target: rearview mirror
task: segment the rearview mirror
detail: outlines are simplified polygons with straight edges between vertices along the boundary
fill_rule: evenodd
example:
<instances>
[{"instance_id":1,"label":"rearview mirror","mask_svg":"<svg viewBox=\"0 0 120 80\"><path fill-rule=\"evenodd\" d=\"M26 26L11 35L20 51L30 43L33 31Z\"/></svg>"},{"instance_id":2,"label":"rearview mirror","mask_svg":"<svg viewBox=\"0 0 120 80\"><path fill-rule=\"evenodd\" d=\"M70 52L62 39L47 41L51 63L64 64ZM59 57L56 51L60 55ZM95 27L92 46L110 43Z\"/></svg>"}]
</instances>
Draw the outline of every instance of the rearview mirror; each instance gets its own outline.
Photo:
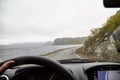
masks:
<instances>
[{"instance_id":1,"label":"rearview mirror","mask_svg":"<svg viewBox=\"0 0 120 80\"><path fill-rule=\"evenodd\" d=\"M111 7L115 8L113 7L119 7L120 9L120 0L104 0L104 6L108 8L113 8Z\"/></svg>"}]
</instances>

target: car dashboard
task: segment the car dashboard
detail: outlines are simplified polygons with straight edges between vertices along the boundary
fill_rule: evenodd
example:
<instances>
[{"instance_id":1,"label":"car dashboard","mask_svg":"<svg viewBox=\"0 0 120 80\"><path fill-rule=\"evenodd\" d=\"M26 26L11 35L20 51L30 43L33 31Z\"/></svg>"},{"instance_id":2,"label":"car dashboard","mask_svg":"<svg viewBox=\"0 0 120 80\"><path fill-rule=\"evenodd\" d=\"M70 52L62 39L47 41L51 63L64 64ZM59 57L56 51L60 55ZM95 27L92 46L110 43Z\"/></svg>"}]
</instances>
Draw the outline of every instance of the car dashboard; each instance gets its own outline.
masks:
<instances>
[{"instance_id":1,"label":"car dashboard","mask_svg":"<svg viewBox=\"0 0 120 80\"><path fill-rule=\"evenodd\" d=\"M114 77L114 80L120 80L120 63L116 63L100 62L93 62L91 63L71 63L61 64L64 68L68 69L76 78L78 80L113 80ZM11 69L9 69L2 74L0 80L66 80L58 74L58 73L53 70L49 68L43 67L45 66L31 65L23 65L21 66L17 66ZM13 77L13 75L16 75L16 77ZM18 75L20 76L17 76Z\"/></svg>"},{"instance_id":2,"label":"car dashboard","mask_svg":"<svg viewBox=\"0 0 120 80\"><path fill-rule=\"evenodd\" d=\"M70 69L77 79L77 80L120 80L120 64L119 63L115 63L103 62L94 62L92 63L84 63L80 64L82 63L73 64L69 64L69 66L67 63L66 67ZM108 72L113 74L111 75L116 75L116 77L112 76L109 77L114 77L114 79L104 79L106 78L106 76L109 78L107 73L109 73Z\"/></svg>"}]
</instances>

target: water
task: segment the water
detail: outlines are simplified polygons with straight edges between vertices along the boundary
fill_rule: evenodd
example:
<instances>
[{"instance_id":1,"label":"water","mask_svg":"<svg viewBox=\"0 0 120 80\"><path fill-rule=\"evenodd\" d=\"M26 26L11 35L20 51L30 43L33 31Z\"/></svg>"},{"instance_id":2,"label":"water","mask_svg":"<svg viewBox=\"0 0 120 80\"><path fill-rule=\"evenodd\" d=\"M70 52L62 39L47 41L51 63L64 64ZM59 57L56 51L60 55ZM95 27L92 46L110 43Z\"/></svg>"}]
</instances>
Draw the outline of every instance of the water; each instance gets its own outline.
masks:
<instances>
[{"instance_id":1,"label":"water","mask_svg":"<svg viewBox=\"0 0 120 80\"><path fill-rule=\"evenodd\" d=\"M26 56L31 55L36 56L49 53L50 52L60 49L74 47L79 45L50 45L48 46L41 46L27 47L14 47L0 48L0 59L4 60L16 57L21 56Z\"/></svg>"}]
</instances>

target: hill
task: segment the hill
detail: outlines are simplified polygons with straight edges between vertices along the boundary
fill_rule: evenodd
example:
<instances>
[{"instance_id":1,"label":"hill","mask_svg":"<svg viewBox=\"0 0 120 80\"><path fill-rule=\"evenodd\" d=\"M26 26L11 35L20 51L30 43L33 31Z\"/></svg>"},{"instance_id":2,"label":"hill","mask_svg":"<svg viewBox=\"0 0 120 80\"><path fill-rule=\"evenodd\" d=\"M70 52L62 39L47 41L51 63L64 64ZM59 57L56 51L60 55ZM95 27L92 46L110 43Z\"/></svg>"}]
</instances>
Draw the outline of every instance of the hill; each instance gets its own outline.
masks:
<instances>
[{"instance_id":1,"label":"hill","mask_svg":"<svg viewBox=\"0 0 120 80\"><path fill-rule=\"evenodd\" d=\"M54 45L71 45L80 44L84 44L84 43L87 38L88 37L77 37L73 38L70 37L66 38L58 38L54 40Z\"/></svg>"},{"instance_id":2,"label":"hill","mask_svg":"<svg viewBox=\"0 0 120 80\"><path fill-rule=\"evenodd\" d=\"M76 53L80 55L81 54L83 54L87 56L88 58L97 60L110 61L120 61L120 11L117 11L115 15L111 16L104 25L100 28L98 28L91 30L91 34L92 33L85 42L84 46L76 50Z\"/></svg>"}]
</instances>

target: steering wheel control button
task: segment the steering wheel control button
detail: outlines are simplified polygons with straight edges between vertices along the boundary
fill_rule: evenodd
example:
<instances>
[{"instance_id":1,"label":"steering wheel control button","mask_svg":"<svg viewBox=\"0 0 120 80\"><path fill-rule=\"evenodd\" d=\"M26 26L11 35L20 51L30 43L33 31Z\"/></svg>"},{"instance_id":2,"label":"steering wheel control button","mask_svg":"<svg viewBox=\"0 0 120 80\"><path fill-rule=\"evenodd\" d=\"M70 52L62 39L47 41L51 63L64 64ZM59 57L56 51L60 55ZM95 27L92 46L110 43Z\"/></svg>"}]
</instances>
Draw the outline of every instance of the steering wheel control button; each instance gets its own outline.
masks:
<instances>
[{"instance_id":1,"label":"steering wheel control button","mask_svg":"<svg viewBox=\"0 0 120 80\"><path fill-rule=\"evenodd\" d=\"M9 77L6 75L1 75L0 78L0 80L9 80Z\"/></svg>"}]
</instances>

